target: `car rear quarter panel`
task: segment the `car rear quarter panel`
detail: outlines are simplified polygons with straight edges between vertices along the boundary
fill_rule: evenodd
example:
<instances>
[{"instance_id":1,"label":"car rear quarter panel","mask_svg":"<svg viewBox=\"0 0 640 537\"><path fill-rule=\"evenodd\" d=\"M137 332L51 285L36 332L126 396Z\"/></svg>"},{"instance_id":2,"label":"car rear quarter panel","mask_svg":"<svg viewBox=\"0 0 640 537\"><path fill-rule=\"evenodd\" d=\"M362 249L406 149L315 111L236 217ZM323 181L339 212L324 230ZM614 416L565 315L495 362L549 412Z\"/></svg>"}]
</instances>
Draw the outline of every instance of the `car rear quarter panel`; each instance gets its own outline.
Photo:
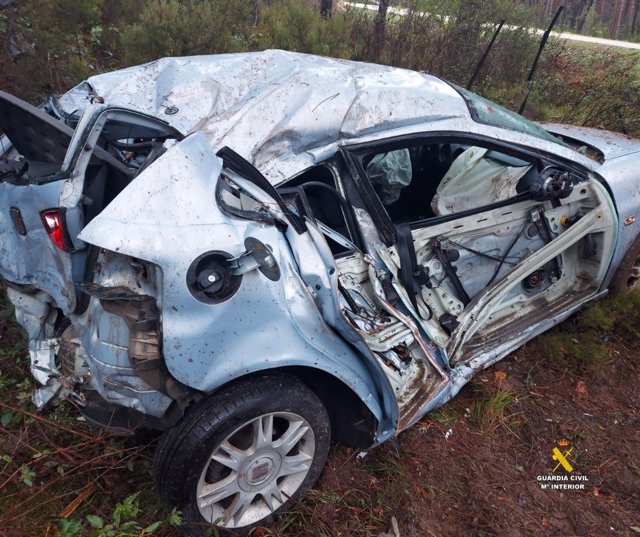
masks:
<instances>
[{"instance_id":1,"label":"car rear quarter panel","mask_svg":"<svg viewBox=\"0 0 640 537\"><path fill-rule=\"evenodd\" d=\"M203 392L210 392L235 378L261 370L290 366L304 366L323 370L341 380L366 404L379 422L384 420L376 385L362 359L326 325L310 292L298 273L288 243L281 232L273 226L229 218L218 209L214 196L216 181L221 170L220 163L201 134L193 134L159 159L135 180L99 215L81 232L81 238L91 244L154 263L162 269L162 308L163 353L168 369L178 381ZM281 272L279 281L270 281L257 270L243 274L241 287L234 296L220 304L206 304L198 301L191 295L186 284L187 272L193 260L205 252L215 250L238 256L244 253L244 239L253 236L271 247Z\"/></svg>"}]
</instances>

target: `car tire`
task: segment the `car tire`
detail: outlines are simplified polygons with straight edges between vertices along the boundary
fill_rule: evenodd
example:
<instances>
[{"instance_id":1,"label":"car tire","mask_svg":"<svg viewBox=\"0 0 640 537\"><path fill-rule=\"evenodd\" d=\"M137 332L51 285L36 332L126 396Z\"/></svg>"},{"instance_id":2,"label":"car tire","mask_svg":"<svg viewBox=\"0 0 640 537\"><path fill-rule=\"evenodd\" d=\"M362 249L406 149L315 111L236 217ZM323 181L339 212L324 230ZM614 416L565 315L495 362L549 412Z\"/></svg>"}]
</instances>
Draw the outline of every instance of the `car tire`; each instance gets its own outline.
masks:
<instances>
[{"instance_id":1,"label":"car tire","mask_svg":"<svg viewBox=\"0 0 640 537\"><path fill-rule=\"evenodd\" d=\"M610 283L610 291L615 294L621 293L631 289L640 288L640 236L638 236L632 244L623 258Z\"/></svg>"},{"instance_id":2,"label":"car tire","mask_svg":"<svg viewBox=\"0 0 640 537\"><path fill-rule=\"evenodd\" d=\"M325 408L313 391L295 377L283 375L266 375L233 384L201 401L164 435L157 448L154 464L156 486L164 502L182 511L184 532L193 536L211 534L213 526L219 534L245 535L255 526L269 521L272 516L288 509L319 477L326 461L330 444L330 422Z\"/></svg>"}]
</instances>

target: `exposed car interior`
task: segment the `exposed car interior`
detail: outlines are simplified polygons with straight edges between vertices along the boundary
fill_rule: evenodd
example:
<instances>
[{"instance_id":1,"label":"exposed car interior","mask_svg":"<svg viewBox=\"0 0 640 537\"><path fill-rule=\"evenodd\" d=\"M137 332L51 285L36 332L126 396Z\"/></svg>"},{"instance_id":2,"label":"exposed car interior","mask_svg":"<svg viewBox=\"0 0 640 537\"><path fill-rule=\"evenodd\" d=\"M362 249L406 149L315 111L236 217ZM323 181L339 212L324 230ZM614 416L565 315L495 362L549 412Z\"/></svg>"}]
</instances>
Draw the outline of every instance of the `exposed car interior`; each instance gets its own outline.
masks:
<instances>
[{"instance_id":1,"label":"exposed car interior","mask_svg":"<svg viewBox=\"0 0 640 537\"><path fill-rule=\"evenodd\" d=\"M413 222L460 212L507 199L527 190L536 177L538 170L534 164L502 152L468 144L444 142L422 145L371 154L363 158L363 167L377 194L394 223Z\"/></svg>"},{"instance_id":2,"label":"exposed car interior","mask_svg":"<svg viewBox=\"0 0 640 537\"><path fill-rule=\"evenodd\" d=\"M48 182L47 178L57 179L56 174L60 171L72 137L74 132L72 128L38 108L7 93L0 91L0 127L15 151L12 156L1 161L3 166L0 179L7 180L17 183L41 183ZM130 177L135 173L125 162L101 147L96 147L90 166L97 168L105 165L111 168L111 172L118 176Z\"/></svg>"},{"instance_id":3,"label":"exposed car interior","mask_svg":"<svg viewBox=\"0 0 640 537\"><path fill-rule=\"evenodd\" d=\"M0 159L0 179L17 184L43 184L67 178L61 171L74 131L65 122L41 109L4 92L0 92L0 132L5 133L2 139L7 141L7 147L0 147L4 158ZM163 143L169 138L174 137L159 129L146 128L118 120L112 120L107 122L101 133L85 172L84 193L85 223L89 222L129 184L132 179L165 151Z\"/></svg>"},{"instance_id":4,"label":"exposed car interior","mask_svg":"<svg viewBox=\"0 0 640 537\"><path fill-rule=\"evenodd\" d=\"M329 167L320 165L310 169L284 184L278 191L297 214L305 215L316 222L325 236L334 256L346 255L359 247L360 242L352 210L343 196L337 189L335 179L332 171Z\"/></svg>"},{"instance_id":5,"label":"exposed car interior","mask_svg":"<svg viewBox=\"0 0 640 537\"><path fill-rule=\"evenodd\" d=\"M487 312L483 322L475 321L478 338L486 348L490 341L497 344L510 332L524 329L513 322L515 311L519 316L538 311L541 320L552 310L565 308L568 294L587 296L595 290L603 271L610 246L607 241L611 231L610 223L605 222L571 245L568 237L589 219L599 220L597 210L607 199L601 188L587 182L580 172L548 163L542 158L522 156L516 151L450 138L423 144L389 145L383 150L361 149L353 154L395 229L396 241L378 245L373 253L380 256L391 273L395 288L433 340L459 354L452 361L468 359L473 355L459 350L472 336L472 331L462 337L463 322L477 318L478 301L492 288L501 298ZM567 239L567 247L550 247L551 243L559 243ZM548 309L539 307L543 301Z\"/></svg>"}]
</instances>

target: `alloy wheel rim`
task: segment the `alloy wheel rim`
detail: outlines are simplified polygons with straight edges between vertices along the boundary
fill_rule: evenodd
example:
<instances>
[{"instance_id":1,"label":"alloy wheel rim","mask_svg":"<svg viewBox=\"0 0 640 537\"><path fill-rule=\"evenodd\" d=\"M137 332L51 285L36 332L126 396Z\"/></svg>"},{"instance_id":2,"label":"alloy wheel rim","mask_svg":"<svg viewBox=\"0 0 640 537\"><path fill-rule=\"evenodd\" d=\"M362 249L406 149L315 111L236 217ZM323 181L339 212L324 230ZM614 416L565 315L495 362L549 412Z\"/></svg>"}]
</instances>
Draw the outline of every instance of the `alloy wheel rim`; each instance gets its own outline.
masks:
<instances>
[{"instance_id":1,"label":"alloy wheel rim","mask_svg":"<svg viewBox=\"0 0 640 537\"><path fill-rule=\"evenodd\" d=\"M292 412L275 412L262 415L237 428L220 443L212 453L200 476L196 491L196 500L200 513L209 523L228 528L238 528L253 524L270 515L286 502L300 487L310 471L315 452L315 438L311 425L302 417Z\"/></svg>"}]
</instances>

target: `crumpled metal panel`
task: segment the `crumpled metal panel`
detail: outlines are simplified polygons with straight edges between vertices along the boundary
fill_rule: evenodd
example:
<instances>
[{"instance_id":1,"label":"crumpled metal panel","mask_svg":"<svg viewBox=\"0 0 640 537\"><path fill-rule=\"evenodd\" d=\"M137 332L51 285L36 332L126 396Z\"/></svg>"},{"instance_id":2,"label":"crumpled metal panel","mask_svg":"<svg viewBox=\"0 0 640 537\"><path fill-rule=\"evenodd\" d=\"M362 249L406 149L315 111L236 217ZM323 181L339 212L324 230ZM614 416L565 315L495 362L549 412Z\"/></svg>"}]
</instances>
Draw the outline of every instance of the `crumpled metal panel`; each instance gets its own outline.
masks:
<instances>
[{"instance_id":1,"label":"crumpled metal panel","mask_svg":"<svg viewBox=\"0 0 640 537\"><path fill-rule=\"evenodd\" d=\"M593 146L602 151L605 161L626 155L640 152L640 147L637 139L632 138L621 133L613 132L600 129L560 124L543 124L542 126L554 133L576 139Z\"/></svg>"},{"instance_id":2,"label":"crumpled metal panel","mask_svg":"<svg viewBox=\"0 0 640 537\"><path fill-rule=\"evenodd\" d=\"M612 261L612 267L617 267L634 240L640 233L640 152L607 161L598 171L603 176L610 187L613 194L619 218L618 239L615 252Z\"/></svg>"},{"instance_id":3,"label":"crumpled metal panel","mask_svg":"<svg viewBox=\"0 0 640 537\"><path fill-rule=\"evenodd\" d=\"M87 242L112 251L142 259L158 265L162 271L162 309L163 355L168 369L175 379L193 388L207 392L241 375L265 369L290 366L307 366L324 370L340 379L362 399L380 422L383 416L376 394L377 389L371 373L352 349L327 326L306 285L299 274L288 241L275 226L229 218L220 211L213 196L221 165L202 134L195 133L176 145L139 175L106 209L86 226L79 236ZM257 270L244 273L238 292L222 304L208 304L197 301L187 287L187 272L193 260L207 250L225 251L236 258L245 252L244 239L253 237L270 246L281 273L280 280L270 281Z\"/></svg>"},{"instance_id":4,"label":"crumpled metal panel","mask_svg":"<svg viewBox=\"0 0 640 537\"><path fill-rule=\"evenodd\" d=\"M460 95L450 86L436 77L402 69L277 50L260 52L162 59L146 64L91 77L86 82L110 105L119 105L160 117L185 134L202 131L214 149L229 146L253 163L273 182L290 176L313 164L313 156L304 152L331 144L343 138L353 138L372 131L434 121L448 117L469 117L468 109ZM60 104L68 112L81 113L88 104L87 86L84 82L60 98Z\"/></svg>"},{"instance_id":5,"label":"crumpled metal panel","mask_svg":"<svg viewBox=\"0 0 640 537\"><path fill-rule=\"evenodd\" d=\"M91 370L91 386L105 401L122 405L156 417L161 417L173 401L166 395L148 385L132 365L129 355L129 329L121 317L107 311L99 299L92 296L87 309L81 316L73 317L73 323L78 332L80 341L86 351L85 360ZM93 281L96 285L111 288L127 287L135 289L141 295L154 293L154 287L141 277L136 278L134 269L129 258L105 251L98 255Z\"/></svg>"},{"instance_id":6,"label":"crumpled metal panel","mask_svg":"<svg viewBox=\"0 0 640 537\"><path fill-rule=\"evenodd\" d=\"M41 408L59 393L62 388L61 376L55 360L59 345L59 341L55 336L54 326L56 319L57 312L50 307L50 298L46 293L42 292L33 295L21 292L11 287L7 287L7 295L15 308L16 321L27 331L29 353L31 360L31 373L41 386L34 392L33 401L37 408Z\"/></svg>"},{"instance_id":7,"label":"crumpled metal panel","mask_svg":"<svg viewBox=\"0 0 640 537\"><path fill-rule=\"evenodd\" d=\"M41 211L58 206L59 182L42 185L16 185L0 181L0 276L13 283L21 285L30 285L38 289L47 290L53 297L57 305L66 311L72 311L75 306L75 295L71 278L73 268L71 258L59 255L56 247L47 236L41 220ZM24 237L15 228L10 217L10 207L29 208L33 210L23 210L21 214L27 233ZM34 188L38 188L38 196L34 195Z\"/></svg>"},{"instance_id":8,"label":"crumpled metal panel","mask_svg":"<svg viewBox=\"0 0 640 537\"><path fill-rule=\"evenodd\" d=\"M640 233L640 144L638 140L622 134L593 128L554 124L546 124L545 127L559 134L573 138L595 147L603 153L605 161L596 171L605 179L612 192L619 218L619 231L616 249L610 266L616 268L635 239ZM606 286L613 274L612 270L605 284Z\"/></svg>"}]
</instances>

